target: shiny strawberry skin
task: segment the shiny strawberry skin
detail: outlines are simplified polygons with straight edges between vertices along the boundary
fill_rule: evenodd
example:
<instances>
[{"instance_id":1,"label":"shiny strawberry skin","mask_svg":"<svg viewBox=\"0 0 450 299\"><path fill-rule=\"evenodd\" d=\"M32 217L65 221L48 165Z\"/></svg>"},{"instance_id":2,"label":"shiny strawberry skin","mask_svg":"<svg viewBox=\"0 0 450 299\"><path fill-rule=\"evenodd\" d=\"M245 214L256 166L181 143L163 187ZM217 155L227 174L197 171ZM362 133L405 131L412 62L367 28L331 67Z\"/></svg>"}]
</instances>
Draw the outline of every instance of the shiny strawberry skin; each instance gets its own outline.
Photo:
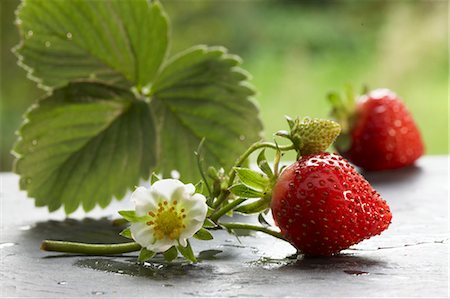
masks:
<instances>
[{"instance_id":1,"label":"shiny strawberry skin","mask_svg":"<svg viewBox=\"0 0 450 299\"><path fill-rule=\"evenodd\" d=\"M405 105L398 98L394 93L386 89L379 89L371 92L367 95L362 97L358 100L356 116L355 122L351 131L351 145L349 149L340 153L351 162L367 170L380 170L400 168L414 163L419 157L423 155L424 147L421 135L414 120Z\"/></svg>"},{"instance_id":2,"label":"shiny strawberry skin","mask_svg":"<svg viewBox=\"0 0 450 299\"><path fill-rule=\"evenodd\" d=\"M315 256L330 256L363 240L379 234L389 226L392 216L388 205L363 177L344 159L337 154L321 153L321 154L305 156L284 170L274 186L271 207L275 222L289 242L306 255Z\"/></svg>"}]
</instances>

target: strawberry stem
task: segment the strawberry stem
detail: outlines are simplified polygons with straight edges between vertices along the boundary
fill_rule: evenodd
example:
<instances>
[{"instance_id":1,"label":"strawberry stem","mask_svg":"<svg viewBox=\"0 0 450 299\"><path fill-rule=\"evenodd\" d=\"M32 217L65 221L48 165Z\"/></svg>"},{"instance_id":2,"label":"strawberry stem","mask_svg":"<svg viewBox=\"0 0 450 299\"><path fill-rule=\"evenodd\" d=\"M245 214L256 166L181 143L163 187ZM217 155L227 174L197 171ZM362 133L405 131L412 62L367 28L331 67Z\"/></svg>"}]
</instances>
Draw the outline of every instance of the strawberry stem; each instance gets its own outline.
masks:
<instances>
[{"instance_id":1,"label":"strawberry stem","mask_svg":"<svg viewBox=\"0 0 450 299\"><path fill-rule=\"evenodd\" d=\"M272 230L265 227L254 225L243 223L219 223L219 225L224 227L228 229L243 229L257 231L262 232L282 240L287 241L281 233Z\"/></svg>"},{"instance_id":2,"label":"strawberry stem","mask_svg":"<svg viewBox=\"0 0 450 299\"><path fill-rule=\"evenodd\" d=\"M141 246L135 242L112 244L96 244L62 241L44 240L41 245L41 250L71 253L76 253L92 255L99 255L118 254L132 252L140 250Z\"/></svg>"},{"instance_id":3,"label":"strawberry stem","mask_svg":"<svg viewBox=\"0 0 450 299\"><path fill-rule=\"evenodd\" d=\"M234 165L231 169L228 175L229 179L228 178L227 189L222 191L216 201L213 205L213 208L218 209L223 202L227 199L230 194L229 188L233 185L236 175L234 167L240 167L253 152L259 149L264 148L270 148L281 151L287 151L295 149L293 145L280 146L274 143L268 142L261 142L261 141L253 144L239 157Z\"/></svg>"},{"instance_id":4,"label":"strawberry stem","mask_svg":"<svg viewBox=\"0 0 450 299\"><path fill-rule=\"evenodd\" d=\"M235 200L222 207L222 208L213 213L210 217L210 219L214 222L215 222L229 211L233 209L240 204L246 200L248 199L246 198L239 198Z\"/></svg>"},{"instance_id":5,"label":"strawberry stem","mask_svg":"<svg viewBox=\"0 0 450 299\"><path fill-rule=\"evenodd\" d=\"M209 195L211 199L211 196L212 192L207 179L206 178L203 168L203 157L201 153L202 149L203 149L203 145L205 141L205 138L202 138L197 149L194 153L196 157L197 162L197 166L203 181L207 189Z\"/></svg>"},{"instance_id":6,"label":"strawberry stem","mask_svg":"<svg viewBox=\"0 0 450 299\"><path fill-rule=\"evenodd\" d=\"M278 149L277 149L274 160L274 176L275 180L278 178L279 174L279 164L281 157L281 151Z\"/></svg>"}]
</instances>

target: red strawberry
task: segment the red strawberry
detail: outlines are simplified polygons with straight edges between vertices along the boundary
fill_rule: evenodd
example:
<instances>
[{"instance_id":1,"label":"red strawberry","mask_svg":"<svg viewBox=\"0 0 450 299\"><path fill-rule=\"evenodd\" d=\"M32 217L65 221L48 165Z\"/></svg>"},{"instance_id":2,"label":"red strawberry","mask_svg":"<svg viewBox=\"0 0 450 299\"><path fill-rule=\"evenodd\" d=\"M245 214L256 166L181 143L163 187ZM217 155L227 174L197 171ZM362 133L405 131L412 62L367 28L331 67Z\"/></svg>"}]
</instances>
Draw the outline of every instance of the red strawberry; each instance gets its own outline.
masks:
<instances>
[{"instance_id":1,"label":"red strawberry","mask_svg":"<svg viewBox=\"0 0 450 299\"><path fill-rule=\"evenodd\" d=\"M352 163L367 170L381 170L398 168L410 165L424 153L424 147L420 133L411 115L401 100L391 91L387 89L376 89L360 97L355 105L352 97L346 104L335 94L330 95L330 99L334 106L333 114L340 122L344 132L338 139L336 143L337 150Z\"/></svg>"},{"instance_id":2,"label":"red strawberry","mask_svg":"<svg viewBox=\"0 0 450 299\"><path fill-rule=\"evenodd\" d=\"M282 234L298 249L307 255L316 256L330 256L363 240L379 234L389 226L392 216L388 205L363 177L344 159L340 155L326 153L306 155L284 170L279 177L274 187L271 206L273 217Z\"/></svg>"}]
</instances>

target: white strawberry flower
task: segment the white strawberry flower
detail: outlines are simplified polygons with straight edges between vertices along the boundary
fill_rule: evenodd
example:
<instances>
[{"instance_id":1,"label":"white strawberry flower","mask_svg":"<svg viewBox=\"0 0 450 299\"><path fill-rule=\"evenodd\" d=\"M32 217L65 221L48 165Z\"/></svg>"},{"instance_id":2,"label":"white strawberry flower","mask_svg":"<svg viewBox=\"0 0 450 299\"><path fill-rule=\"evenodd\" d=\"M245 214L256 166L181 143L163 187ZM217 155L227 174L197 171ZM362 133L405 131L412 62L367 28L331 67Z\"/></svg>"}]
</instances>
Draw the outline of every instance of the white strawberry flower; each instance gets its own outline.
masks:
<instances>
[{"instance_id":1,"label":"white strawberry flower","mask_svg":"<svg viewBox=\"0 0 450 299\"><path fill-rule=\"evenodd\" d=\"M184 184L180 181L176 179L164 179L155 182L150 188L138 187L133 193L131 197L135 204L135 213L139 221L131 223L130 229L133 239L144 248L156 253L165 251L175 245L187 246L187 239L191 238L197 231L201 229L206 217L207 211L207 206L205 197L201 194L195 192L195 187L191 184Z\"/></svg>"}]
</instances>

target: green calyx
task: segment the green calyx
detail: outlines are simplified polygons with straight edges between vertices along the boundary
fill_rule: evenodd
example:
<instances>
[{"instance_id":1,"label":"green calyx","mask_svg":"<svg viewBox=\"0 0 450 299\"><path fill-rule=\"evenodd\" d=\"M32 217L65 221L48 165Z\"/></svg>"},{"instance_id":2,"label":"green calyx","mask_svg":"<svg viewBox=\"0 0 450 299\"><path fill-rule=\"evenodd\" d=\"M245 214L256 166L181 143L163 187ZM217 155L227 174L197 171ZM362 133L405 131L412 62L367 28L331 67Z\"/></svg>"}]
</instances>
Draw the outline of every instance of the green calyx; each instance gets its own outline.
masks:
<instances>
[{"instance_id":1,"label":"green calyx","mask_svg":"<svg viewBox=\"0 0 450 299\"><path fill-rule=\"evenodd\" d=\"M352 87L350 85L346 85L344 89L344 93L342 94L335 92L330 92L327 96L327 98L332 107L331 115L340 125L342 129L342 133L348 133L352 126L356 107L356 97Z\"/></svg>"},{"instance_id":2,"label":"green calyx","mask_svg":"<svg viewBox=\"0 0 450 299\"><path fill-rule=\"evenodd\" d=\"M342 93L334 92L330 92L327 96L327 101L332 105L332 110L330 114L334 119L341 127L342 132L339 136L336 141L336 147L341 151L346 151L351 145L351 140L350 133L353 127L356 117L356 106L357 96L354 91L353 87L349 84L346 84ZM367 94L369 90L367 86L363 86L361 94Z\"/></svg>"},{"instance_id":3,"label":"green calyx","mask_svg":"<svg viewBox=\"0 0 450 299\"><path fill-rule=\"evenodd\" d=\"M338 123L331 120L305 118L301 120L300 118L293 119L286 116L286 118L290 128L290 132L284 131L280 131L275 134L288 139L293 143L294 147L298 154L297 156L315 154L325 151L334 141L341 132L341 127Z\"/></svg>"}]
</instances>

